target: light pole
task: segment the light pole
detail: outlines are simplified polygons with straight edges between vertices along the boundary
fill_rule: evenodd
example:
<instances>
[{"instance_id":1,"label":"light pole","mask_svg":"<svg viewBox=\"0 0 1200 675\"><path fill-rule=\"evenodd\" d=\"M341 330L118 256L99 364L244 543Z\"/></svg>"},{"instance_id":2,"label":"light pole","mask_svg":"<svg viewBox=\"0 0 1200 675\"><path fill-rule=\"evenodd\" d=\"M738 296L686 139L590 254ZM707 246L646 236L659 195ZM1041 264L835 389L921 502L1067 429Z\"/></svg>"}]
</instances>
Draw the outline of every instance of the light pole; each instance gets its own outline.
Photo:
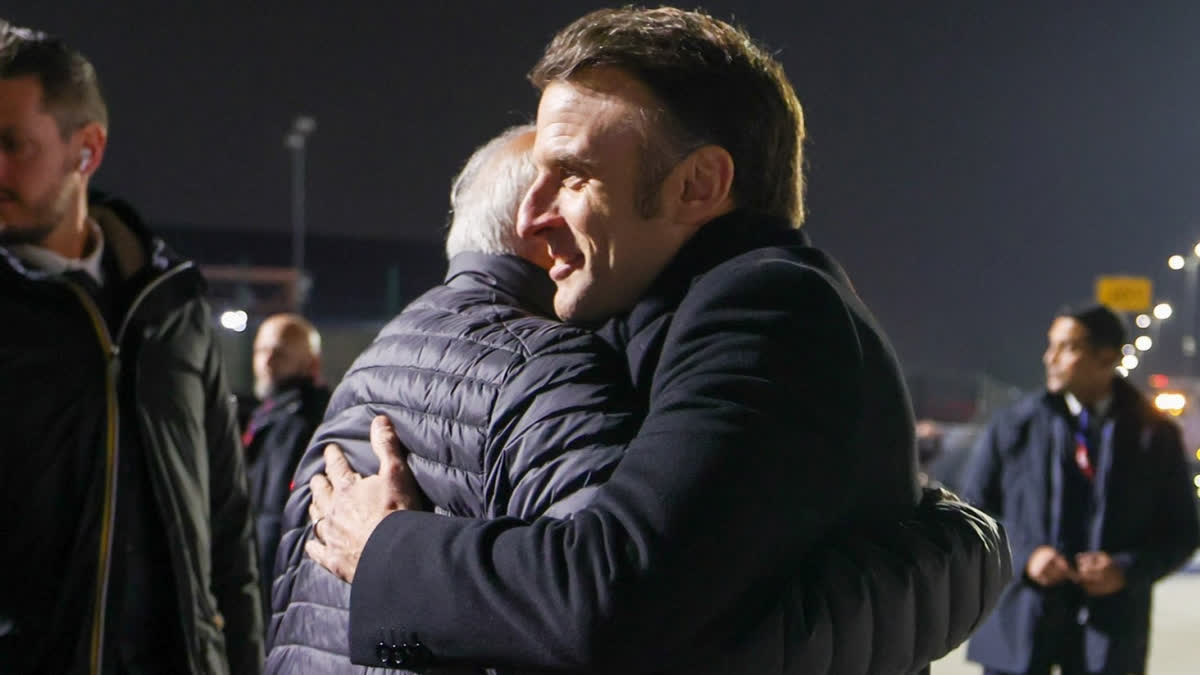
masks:
<instances>
[{"instance_id":1,"label":"light pole","mask_svg":"<svg viewBox=\"0 0 1200 675\"><path fill-rule=\"evenodd\" d=\"M1186 273L1186 290L1184 300L1185 304L1183 313L1184 333L1181 346L1184 359L1185 375L1192 375L1197 348L1195 332L1198 276L1200 276L1200 242L1193 247L1192 255L1187 256Z\"/></svg>"},{"instance_id":2,"label":"light pole","mask_svg":"<svg viewBox=\"0 0 1200 675\"><path fill-rule=\"evenodd\" d=\"M1183 270L1185 274L1185 283L1183 305L1180 320L1182 332L1181 343L1181 353L1183 357L1183 373L1191 376L1197 350L1197 344L1195 332L1198 276L1200 278L1200 243L1198 243L1187 257L1180 255L1172 255L1168 260L1168 267L1173 270Z\"/></svg>"},{"instance_id":3,"label":"light pole","mask_svg":"<svg viewBox=\"0 0 1200 675\"><path fill-rule=\"evenodd\" d=\"M299 289L297 294L298 304L302 306L307 292L304 270L305 250L305 154L307 139L316 130L316 121L312 116L300 115L295 118L291 128L285 137L284 145L290 151L292 175L291 180L291 215L293 235L292 250L293 265L298 276Z\"/></svg>"}]
</instances>

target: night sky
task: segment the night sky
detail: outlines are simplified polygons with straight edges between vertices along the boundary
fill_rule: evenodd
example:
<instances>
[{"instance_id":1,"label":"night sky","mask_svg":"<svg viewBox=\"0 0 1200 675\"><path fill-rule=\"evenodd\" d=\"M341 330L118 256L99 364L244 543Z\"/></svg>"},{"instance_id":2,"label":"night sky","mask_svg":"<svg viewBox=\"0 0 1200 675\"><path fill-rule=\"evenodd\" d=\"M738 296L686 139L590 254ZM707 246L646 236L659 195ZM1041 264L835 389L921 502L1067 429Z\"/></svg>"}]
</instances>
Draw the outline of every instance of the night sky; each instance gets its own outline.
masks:
<instances>
[{"instance_id":1,"label":"night sky","mask_svg":"<svg viewBox=\"0 0 1200 675\"><path fill-rule=\"evenodd\" d=\"M886 1L873 2L706 2L704 7L721 18L733 18L780 56L805 108L808 126L809 234L842 261L894 340L905 364L978 369L1023 386L1036 383L1045 329L1057 305L1089 299L1096 274L1127 273L1153 276L1164 296L1179 300L1183 281L1166 270L1167 255L1188 250L1200 235L1200 5L1186 0L1145 3L1115 2ZM375 237L439 239L444 221L449 180L472 149L504 126L532 119L537 95L523 77L555 30L600 2L207 2L190 4L153 1L5 0L0 17L61 34L91 57L103 80L113 119L109 151L95 184L130 199L153 222L194 227L285 229L288 225L288 157L281 142L296 113L313 114L319 123L309 147L309 226L314 231Z\"/></svg>"}]
</instances>

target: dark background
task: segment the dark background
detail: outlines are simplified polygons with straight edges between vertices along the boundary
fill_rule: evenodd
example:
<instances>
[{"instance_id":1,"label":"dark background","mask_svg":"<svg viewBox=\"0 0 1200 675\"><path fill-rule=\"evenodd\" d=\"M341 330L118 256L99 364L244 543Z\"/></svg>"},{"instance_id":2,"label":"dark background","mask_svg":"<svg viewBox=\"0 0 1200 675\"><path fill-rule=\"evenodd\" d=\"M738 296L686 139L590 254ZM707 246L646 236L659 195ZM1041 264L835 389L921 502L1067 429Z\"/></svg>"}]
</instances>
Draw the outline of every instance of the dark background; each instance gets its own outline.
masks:
<instances>
[{"instance_id":1,"label":"dark background","mask_svg":"<svg viewBox=\"0 0 1200 675\"><path fill-rule=\"evenodd\" d=\"M734 19L779 54L805 107L808 125L809 233L841 259L891 334L905 363L981 370L1024 386L1037 383L1045 328L1057 305L1089 299L1097 274L1130 273L1155 277L1160 296L1181 300L1182 276L1167 276L1166 256L1188 250L1200 235L1196 185L1200 170L1200 2L994 2L958 0L921 2L707 2L704 7L721 18ZM502 127L531 119L537 97L523 77L555 30L600 2L203 2L195 6L147 0L101 2L4 0L3 18L61 34L91 57L104 81L113 121L108 155L95 183L130 200L160 226L228 232L287 230L290 162L281 142L295 115L307 112L319 121L308 150L308 228L318 234L432 243L441 238L450 178L472 149ZM338 255L330 246L309 247L309 260ZM256 241L229 234L231 250ZM356 293L382 296L383 288L358 288Z\"/></svg>"}]
</instances>

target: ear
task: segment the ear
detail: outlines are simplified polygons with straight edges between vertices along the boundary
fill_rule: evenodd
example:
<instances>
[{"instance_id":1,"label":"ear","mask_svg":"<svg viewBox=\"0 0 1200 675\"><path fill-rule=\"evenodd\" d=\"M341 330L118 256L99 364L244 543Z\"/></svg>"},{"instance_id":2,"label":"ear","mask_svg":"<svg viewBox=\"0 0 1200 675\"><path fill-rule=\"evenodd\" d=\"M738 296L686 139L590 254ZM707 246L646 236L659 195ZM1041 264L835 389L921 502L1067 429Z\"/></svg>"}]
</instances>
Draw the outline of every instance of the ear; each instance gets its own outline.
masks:
<instances>
[{"instance_id":1,"label":"ear","mask_svg":"<svg viewBox=\"0 0 1200 675\"><path fill-rule=\"evenodd\" d=\"M700 225L733 209L732 184L735 169L733 159L727 150L717 145L706 145L694 151L681 161L676 170L680 172L680 188L678 193L677 220L684 223Z\"/></svg>"},{"instance_id":2,"label":"ear","mask_svg":"<svg viewBox=\"0 0 1200 675\"><path fill-rule=\"evenodd\" d=\"M1109 368L1114 369L1120 364L1124 356L1121 350L1109 347L1105 347L1097 350L1097 356L1102 364L1106 364Z\"/></svg>"},{"instance_id":3,"label":"ear","mask_svg":"<svg viewBox=\"0 0 1200 675\"><path fill-rule=\"evenodd\" d=\"M87 158L86 164L78 163L76 167L84 177L90 177L98 168L102 161L107 143L107 130L97 122L91 122L82 127L77 133L80 138L80 150L86 150L86 153L81 152L79 156Z\"/></svg>"}]
</instances>

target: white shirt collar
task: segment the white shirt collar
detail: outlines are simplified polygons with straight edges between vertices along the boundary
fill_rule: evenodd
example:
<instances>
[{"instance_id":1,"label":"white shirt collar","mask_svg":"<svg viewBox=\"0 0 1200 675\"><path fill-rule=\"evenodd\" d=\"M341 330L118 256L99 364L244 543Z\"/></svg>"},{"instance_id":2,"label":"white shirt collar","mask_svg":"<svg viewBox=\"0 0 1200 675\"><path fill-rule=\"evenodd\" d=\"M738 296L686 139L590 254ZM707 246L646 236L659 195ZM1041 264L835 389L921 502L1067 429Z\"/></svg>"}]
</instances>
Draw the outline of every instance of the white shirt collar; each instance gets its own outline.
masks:
<instances>
[{"instance_id":1,"label":"white shirt collar","mask_svg":"<svg viewBox=\"0 0 1200 675\"><path fill-rule=\"evenodd\" d=\"M1078 417L1082 411L1084 406L1071 392L1065 392L1064 397L1067 407L1073 416ZM1097 419L1105 417L1112 403L1112 394L1098 401L1094 408L1093 413Z\"/></svg>"},{"instance_id":2,"label":"white shirt collar","mask_svg":"<svg viewBox=\"0 0 1200 675\"><path fill-rule=\"evenodd\" d=\"M67 258L40 246L29 244L16 244L9 247L10 251L24 262L48 274L59 275L69 271L78 270L84 271L100 285L104 285L104 276L101 262L105 244L103 233L97 222L89 217L87 221L94 244L90 253L82 259Z\"/></svg>"}]
</instances>

